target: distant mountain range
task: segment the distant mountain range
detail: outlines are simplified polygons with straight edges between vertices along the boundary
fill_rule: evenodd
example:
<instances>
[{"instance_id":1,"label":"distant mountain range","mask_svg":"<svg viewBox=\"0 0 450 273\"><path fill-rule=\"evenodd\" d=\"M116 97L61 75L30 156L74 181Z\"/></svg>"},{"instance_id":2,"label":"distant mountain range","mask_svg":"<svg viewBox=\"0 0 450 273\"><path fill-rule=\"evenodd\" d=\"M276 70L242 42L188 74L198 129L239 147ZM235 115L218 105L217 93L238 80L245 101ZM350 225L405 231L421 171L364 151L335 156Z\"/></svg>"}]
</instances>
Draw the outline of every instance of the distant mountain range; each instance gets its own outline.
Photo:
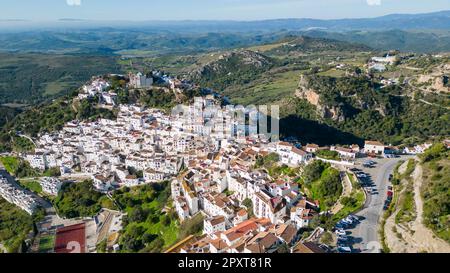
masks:
<instances>
[{"instance_id":1,"label":"distant mountain range","mask_svg":"<svg viewBox=\"0 0 450 273\"><path fill-rule=\"evenodd\" d=\"M0 30L12 29L16 28L20 29L59 28L81 28L104 27L136 27L150 29L190 32L199 32L211 31L215 32L228 31L238 32L257 31L302 30L320 29L334 31L359 30L381 30L398 29L402 30L425 29L442 29L446 30L450 29L450 11L439 11L439 12L416 14L394 14L373 18L344 19L328 20L312 19L308 18L298 19L280 19L253 21L201 21L203 20L170 21L96 21L74 18L65 18L61 19L56 22L39 23L30 21L25 21L21 23L16 21L0 21Z\"/></svg>"},{"instance_id":2,"label":"distant mountain range","mask_svg":"<svg viewBox=\"0 0 450 273\"><path fill-rule=\"evenodd\" d=\"M157 55L169 53L191 53L244 47L271 43L287 36L300 35L338 40L366 45L374 49L385 50L397 49L403 51L426 52L437 52L450 51L450 10L424 14L395 14L374 18L329 20L305 19L285 19L254 21L151 21L135 22L117 21L113 22L84 20L75 18L64 18L56 22L40 23L29 21L0 21L0 51L79 54L141 56L146 55Z\"/></svg>"},{"instance_id":3,"label":"distant mountain range","mask_svg":"<svg viewBox=\"0 0 450 273\"><path fill-rule=\"evenodd\" d=\"M221 27L225 30L244 31L254 31L299 30L305 30L318 29L334 31L363 30L388 30L392 29L409 30L438 29L450 30L450 11L441 11L439 12L420 14L395 14L372 18L350 19L325 20L313 19L284 19L242 22L234 22L230 21L216 22L205 22L209 28L216 28ZM195 22L182 22L186 26L201 26L203 23L194 21Z\"/></svg>"}]
</instances>

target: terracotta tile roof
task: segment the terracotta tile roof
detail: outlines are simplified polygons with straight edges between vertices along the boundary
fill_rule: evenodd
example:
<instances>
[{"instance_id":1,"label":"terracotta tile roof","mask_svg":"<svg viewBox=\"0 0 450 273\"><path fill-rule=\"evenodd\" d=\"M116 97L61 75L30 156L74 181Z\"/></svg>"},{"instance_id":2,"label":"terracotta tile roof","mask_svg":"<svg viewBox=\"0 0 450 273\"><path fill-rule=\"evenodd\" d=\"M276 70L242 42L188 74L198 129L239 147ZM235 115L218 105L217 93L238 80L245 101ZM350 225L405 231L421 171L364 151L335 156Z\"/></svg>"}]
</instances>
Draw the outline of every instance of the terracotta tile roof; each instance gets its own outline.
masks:
<instances>
[{"instance_id":1,"label":"terracotta tile roof","mask_svg":"<svg viewBox=\"0 0 450 273\"><path fill-rule=\"evenodd\" d=\"M265 253L269 249L275 244L278 242L278 238L272 233L264 232L263 233L259 233L258 235L251 239L249 243L246 247L249 250L253 253Z\"/></svg>"},{"instance_id":2,"label":"terracotta tile roof","mask_svg":"<svg viewBox=\"0 0 450 273\"><path fill-rule=\"evenodd\" d=\"M284 146L292 146L290 143L286 142L279 142L279 145Z\"/></svg>"},{"instance_id":3,"label":"terracotta tile roof","mask_svg":"<svg viewBox=\"0 0 450 273\"><path fill-rule=\"evenodd\" d=\"M372 145L379 146L383 146L385 145L378 141L365 141L365 145Z\"/></svg>"},{"instance_id":4,"label":"terracotta tile roof","mask_svg":"<svg viewBox=\"0 0 450 273\"><path fill-rule=\"evenodd\" d=\"M284 224L279 227L276 232L277 232L277 235L283 239L286 243L289 243L293 241L297 233L297 229L293 226Z\"/></svg>"},{"instance_id":5,"label":"terracotta tile roof","mask_svg":"<svg viewBox=\"0 0 450 273\"><path fill-rule=\"evenodd\" d=\"M315 149L319 148L319 145L315 144L308 144L307 143L306 148L317 148Z\"/></svg>"},{"instance_id":6,"label":"terracotta tile roof","mask_svg":"<svg viewBox=\"0 0 450 273\"><path fill-rule=\"evenodd\" d=\"M306 152L295 147L292 148L292 152L294 152L296 154L303 156L307 154Z\"/></svg>"},{"instance_id":7,"label":"terracotta tile roof","mask_svg":"<svg viewBox=\"0 0 450 273\"><path fill-rule=\"evenodd\" d=\"M294 253L324 253L326 252L317 245L317 244L310 242L306 242L304 243L300 242L294 247L293 252Z\"/></svg>"},{"instance_id":8,"label":"terracotta tile roof","mask_svg":"<svg viewBox=\"0 0 450 273\"><path fill-rule=\"evenodd\" d=\"M219 251L223 250L229 246L225 243L225 241L219 238L217 239L212 241L209 243L215 247L213 248L215 248Z\"/></svg>"},{"instance_id":9,"label":"terracotta tile roof","mask_svg":"<svg viewBox=\"0 0 450 273\"><path fill-rule=\"evenodd\" d=\"M244 216L248 214L246 210L244 209L242 209L238 211L237 215L240 216Z\"/></svg>"},{"instance_id":10,"label":"terracotta tile roof","mask_svg":"<svg viewBox=\"0 0 450 273\"><path fill-rule=\"evenodd\" d=\"M214 226L215 226L224 222L225 222L225 217L223 216L216 216L210 220L211 225Z\"/></svg>"}]
</instances>

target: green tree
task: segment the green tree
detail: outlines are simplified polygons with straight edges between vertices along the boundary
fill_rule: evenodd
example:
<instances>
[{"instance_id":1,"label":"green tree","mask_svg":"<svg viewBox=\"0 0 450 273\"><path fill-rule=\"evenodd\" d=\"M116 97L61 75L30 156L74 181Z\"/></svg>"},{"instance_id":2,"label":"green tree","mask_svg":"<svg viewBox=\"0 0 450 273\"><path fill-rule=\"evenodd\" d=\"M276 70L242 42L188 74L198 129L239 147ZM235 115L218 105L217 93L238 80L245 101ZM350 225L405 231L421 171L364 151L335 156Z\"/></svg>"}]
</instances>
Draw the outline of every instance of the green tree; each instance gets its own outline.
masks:
<instances>
[{"instance_id":1,"label":"green tree","mask_svg":"<svg viewBox=\"0 0 450 273\"><path fill-rule=\"evenodd\" d=\"M324 170L330 166L328 163L323 162L319 160L315 160L304 168L303 174L302 176L306 184L309 184L319 179L321 176Z\"/></svg>"}]
</instances>

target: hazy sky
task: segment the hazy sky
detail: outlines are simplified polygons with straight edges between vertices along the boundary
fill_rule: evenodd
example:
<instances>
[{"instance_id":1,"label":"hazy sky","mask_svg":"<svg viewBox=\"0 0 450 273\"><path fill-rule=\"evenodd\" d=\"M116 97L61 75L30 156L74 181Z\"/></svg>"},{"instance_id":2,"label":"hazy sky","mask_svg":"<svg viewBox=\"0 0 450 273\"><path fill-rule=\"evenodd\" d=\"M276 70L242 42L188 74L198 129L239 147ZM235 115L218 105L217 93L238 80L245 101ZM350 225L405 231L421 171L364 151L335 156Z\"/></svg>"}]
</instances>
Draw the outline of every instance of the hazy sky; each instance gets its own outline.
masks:
<instances>
[{"instance_id":1,"label":"hazy sky","mask_svg":"<svg viewBox=\"0 0 450 273\"><path fill-rule=\"evenodd\" d=\"M0 20L20 19L42 21L50 21L62 18L69 18L99 20L173 20L189 19L193 20L204 19L214 19L249 20L283 18L314 18L325 19L367 17L374 17L394 13L423 13L442 10L450 10L450 0L0 0Z\"/></svg>"}]
</instances>

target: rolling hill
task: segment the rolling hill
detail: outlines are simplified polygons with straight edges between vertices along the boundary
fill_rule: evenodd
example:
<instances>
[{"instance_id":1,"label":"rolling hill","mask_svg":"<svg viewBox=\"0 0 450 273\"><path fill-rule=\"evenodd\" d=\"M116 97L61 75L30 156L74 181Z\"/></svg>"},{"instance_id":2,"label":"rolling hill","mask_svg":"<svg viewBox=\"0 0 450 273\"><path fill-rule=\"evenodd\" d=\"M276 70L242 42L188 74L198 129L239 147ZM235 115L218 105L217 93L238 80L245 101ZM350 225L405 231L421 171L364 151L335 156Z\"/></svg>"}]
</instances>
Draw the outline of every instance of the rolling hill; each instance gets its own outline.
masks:
<instances>
[{"instance_id":1,"label":"rolling hill","mask_svg":"<svg viewBox=\"0 0 450 273\"><path fill-rule=\"evenodd\" d=\"M215 89L229 98L232 103L245 105L256 104L277 104L281 106L281 128L284 136L297 136L303 143L314 142L324 145L339 143L362 143L363 139L377 139L394 145L419 143L437 137L450 136L449 122L450 112L446 106L448 99L447 87L434 88L438 79L447 78L448 71L442 68L448 59L418 55L406 57L402 64L390 67L387 72L369 76L364 73L367 61L372 56L384 53L371 50L365 46L326 39L301 36L282 40L275 43L250 48L255 51L243 50L225 57L221 55L215 60L196 70L192 79L204 86ZM408 78L409 84L385 86L380 82L384 77L399 77ZM243 56L252 56L256 61L249 61ZM344 69L337 69L336 64L344 64ZM425 100L436 101L435 105Z\"/></svg>"},{"instance_id":2,"label":"rolling hill","mask_svg":"<svg viewBox=\"0 0 450 273\"><path fill-rule=\"evenodd\" d=\"M20 54L0 53L0 105L8 103L34 104L66 94L79 88L81 84L88 80L94 75L99 75L109 73L118 73L122 72L122 68L117 62L117 57L93 56L86 55L80 56L69 55L31 54Z\"/></svg>"}]
</instances>

